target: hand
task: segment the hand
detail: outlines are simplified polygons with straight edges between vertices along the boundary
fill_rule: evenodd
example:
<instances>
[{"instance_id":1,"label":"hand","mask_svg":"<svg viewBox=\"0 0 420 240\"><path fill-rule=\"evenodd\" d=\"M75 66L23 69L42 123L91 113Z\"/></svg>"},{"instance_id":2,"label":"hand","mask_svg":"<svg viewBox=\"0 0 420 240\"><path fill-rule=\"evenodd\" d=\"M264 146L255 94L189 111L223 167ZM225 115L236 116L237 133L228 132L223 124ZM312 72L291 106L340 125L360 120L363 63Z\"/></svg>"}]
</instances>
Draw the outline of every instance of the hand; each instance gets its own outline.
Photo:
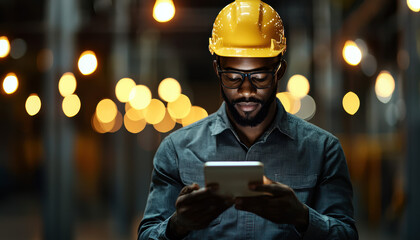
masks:
<instances>
[{"instance_id":1,"label":"hand","mask_svg":"<svg viewBox=\"0 0 420 240\"><path fill-rule=\"evenodd\" d=\"M262 192L270 193L272 196L264 195L253 197L239 197L235 199L235 208L238 209L254 213L266 219L279 224L294 224L298 231L304 231L307 229L309 218L308 208L298 200L292 188L284 184L270 180L264 176L264 183L251 183L249 186L251 190Z\"/></svg>"},{"instance_id":2,"label":"hand","mask_svg":"<svg viewBox=\"0 0 420 240\"><path fill-rule=\"evenodd\" d=\"M218 188L218 184L212 184L203 189L200 189L198 184L191 184L193 185L186 186L182 189L176 201L176 213L170 218L169 228L171 233L177 236L183 236L187 235L189 231L194 230L202 229L206 227L226 209L233 205L233 199L225 198L215 194L215 192Z\"/></svg>"}]
</instances>

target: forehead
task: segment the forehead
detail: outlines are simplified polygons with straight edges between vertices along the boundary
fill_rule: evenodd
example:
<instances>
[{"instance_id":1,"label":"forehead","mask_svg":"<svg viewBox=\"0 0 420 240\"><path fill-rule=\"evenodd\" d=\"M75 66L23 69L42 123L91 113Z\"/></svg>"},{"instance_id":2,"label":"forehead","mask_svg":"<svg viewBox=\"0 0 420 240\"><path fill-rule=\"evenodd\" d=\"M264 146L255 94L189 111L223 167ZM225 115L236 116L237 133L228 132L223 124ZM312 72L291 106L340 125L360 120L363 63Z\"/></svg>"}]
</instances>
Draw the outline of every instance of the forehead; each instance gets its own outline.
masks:
<instances>
[{"instance_id":1,"label":"forehead","mask_svg":"<svg viewBox=\"0 0 420 240\"><path fill-rule=\"evenodd\" d=\"M272 69L278 61L277 57L265 58L256 58L236 57L220 57L220 66L224 69L234 69L238 70L249 71L257 69Z\"/></svg>"}]
</instances>

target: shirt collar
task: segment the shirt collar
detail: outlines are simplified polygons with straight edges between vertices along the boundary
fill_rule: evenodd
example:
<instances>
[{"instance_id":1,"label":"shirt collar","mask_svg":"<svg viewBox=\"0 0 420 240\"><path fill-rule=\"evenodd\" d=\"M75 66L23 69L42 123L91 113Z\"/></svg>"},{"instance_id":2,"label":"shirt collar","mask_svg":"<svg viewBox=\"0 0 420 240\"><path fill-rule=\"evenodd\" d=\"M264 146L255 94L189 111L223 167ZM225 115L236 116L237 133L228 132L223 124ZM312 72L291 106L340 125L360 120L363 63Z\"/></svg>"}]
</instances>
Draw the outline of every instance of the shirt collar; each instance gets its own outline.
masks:
<instances>
[{"instance_id":1,"label":"shirt collar","mask_svg":"<svg viewBox=\"0 0 420 240\"><path fill-rule=\"evenodd\" d=\"M272 125L266 131L271 133L274 129L278 129L282 133L288 136L289 138L294 139L290 131L288 119L289 117L287 113L284 109L280 101L276 98L277 112L275 118ZM230 122L226 112L226 104L224 101L216 113L216 117L215 124L211 128L211 135L217 135L221 133L226 130L230 129L234 132L234 129Z\"/></svg>"}]
</instances>

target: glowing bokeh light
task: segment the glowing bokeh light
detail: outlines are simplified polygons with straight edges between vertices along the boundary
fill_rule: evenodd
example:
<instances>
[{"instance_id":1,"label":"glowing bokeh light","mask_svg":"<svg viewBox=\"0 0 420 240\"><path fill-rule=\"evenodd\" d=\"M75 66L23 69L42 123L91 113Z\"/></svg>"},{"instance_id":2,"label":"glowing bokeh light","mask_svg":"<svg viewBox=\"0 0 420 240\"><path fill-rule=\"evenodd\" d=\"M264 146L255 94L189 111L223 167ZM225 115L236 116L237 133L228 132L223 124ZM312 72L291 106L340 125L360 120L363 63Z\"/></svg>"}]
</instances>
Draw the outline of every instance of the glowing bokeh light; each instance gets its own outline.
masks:
<instances>
[{"instance_id":1,"label":"glowing bokeh light","mask_svg":"<svg viewBox=\"0 0 420 240\"><path fill-rule=\"evenodd\" d=\"M172 102L169 102L167 106L169 114L170 114L172 118L177 119L181 119L187 116L189 113L191 109L191 102L189 98L186 95L182 94L178 97L178 99Z\"/></svg>"},{"instance_id":2,"label":"glowing bokeh light","mask_svg":"<svg viewBox=\"0 0 420 240\"><path fill-rule=\"evenodd\" d=\"M93 51L87 50L82 53L79 59L78 64L79 71L84 75L89 75L93 73L96 69L98 65L98 62L95 54Z\"/></svg>"},{"instance_id":3,"label":"glowing bokeh light","mask_svg":"<svg viewBox=\"0 0 420 240\"><path fill-rule=\"evenodd\" d=\"M123 120L122 121L122 116L120 112L118 110L116 117L111 121L107 123L104 123L99 121L101 128L104 132L108 132L113 133L117 131L121 128Z\"/></svg>"},{"instance_id":4,"label":"glowing bokeh light","mask_svg":"<svg viewBox=\"0 0 420 240\"><path fill-rule=\"evenodd\" d=\"M147 107L150 104L152 95L150 90L147 86L143 85L138 85L133 88L132 89L129 95L129 102L131 106L132 107L136 109L143 109Z\"/></svg>"},{"instance_id":5,"label":"glowing bokeh light","mask_svg":"<svg viewBox=\"0 0 420 240\"><path fill-rule=\"evenodd\" d=\"M0 36L0 58L4 58L5 57L9 54L11 49L10 47L10 43L7 37L5 36Z\"/></svg>"},{"instance_id":6,"label":"glowing bokeh light","mask_svg":"<svg viewBox=\"0 0 420 240\"><path fill-rule=\"evenodd\" d=\"M171 20L174 17L175 13L175 8L174 4L172 0L156 0L153 10L153 17L156 21L161 22L167 22Z\"/></svg>"},{"instance_id":7,"label":"glowing bokeh light","mask_svg":"<svg viewBox=\"0 0 420 240\"><path fill-rule=\"evenodd\" d=\"M181 92L181 87L179 83L176 79L171 78L167 78L163 80L162 80L159 85L158 90L159 97L163 100L167 102L172 102L174 101L180 96Z\"/></svg>"},{"instance_id":8,"label":"glowing bokeh light","mask_svg":"<svg viewBox=\"0 0 420 240\"><path fill-rule=\"evenodd\" d=\"M182 123L183 127L184 127L191 124L208 116L208 115L207 111L203 108L198 106L192 106L190 111L188 115L184 118L182 119Z\"/></svg>"},{"instance_id":9,"label":"glowing bokeh light","mask_svg":"<svg viewBox=\"0 0 420 240\"><path fill-rule=\"evenodd\" d=\"M316 105L315 101L311 96L307 95L300 100L301 104L301 108L300 109L295 115L303 119L308 121L308 120L312 119L315 114L316 110Z\"/></svg>"},{"instance_id":10,"label":"glowing bokeh light","mask_svg":"<svg viewBox=\"0 0 420 240\"><path fill-rule=\"evenodd\" d=\"M17 38L12 41L10 45L11 45L10 56L14 59L18 59L24 56L27 50L27 45L25 41L23 39Z\"/></svg>"},{"instance_id":11,"label":"glowing bokeh light","mask_svg":"<svg viewBox=\"0 0 420 240\"><path fill-rule=\"evenodd\" d=\"M281 102L286 112L290 113L291 114L295 114L300 110L301 104L300 99L292 95L291 93L287 92L280 92L276 94L276 96Z\"/></svg>"},{"instance_id":12,"label":"glowing bokeh light","mask_svg":"<svg viewBox=\"0 0 420 240\"><path fill-rule=\"evenodd\" d=\"M129 78L121 78L116 85L115 89L115 93L118 100L123 103L128 102L131 90L136 86L136 84L133 79Z\"/></svg>"},{"instance_id":13,"label":"glowing bokeh light","mask_svg":"<svg viewBox=\"0 0 420 240\"><path fill-rule=\"evenodd\" d=\"M390 100L395 89L395 81L391 74L387 71L381 71L378 75L378 76L375 83L375 92L377 97L381 102L386 103Z\"/></svg>"},{"instance_id":14,"label":"glowing bokeh light","mask_svg":"<svg viewBox=\"0 0 420 240\"><path fill-rule=\"evenodd\" d=\"M19 83L18 79L15 73L8 73L6 77L4 78L3 83L3 89L6 94L11 94L15 92L18 89Z\"/></svg>"},{"instance_id":15,"label":"glowing bokeh light","mask_svg":"<svg viewBox=\"0 0 420 240\"><path fill-rule=\"evenodd\" d=\"M96 113L94 114L93 115L91 119L91 124L94 130L99 133L105 133L106 131L102 128L101 124L97 118Z\"/></svg>"},{"instance_id":16,"label":"glowing bokeh light","mask_svg":"<svg viewBox=\"0 0 420 240\"><path fill-rule=\"evenodd\" d=\"M176 123L171 117L168 111L165 108L165 115L162 121L158 123L153 125L154 128L158 131L162 133L165 133L170 131L175 127Z\"/></svg>"},{"instance_id":17,"label":"glowing bokeh light","mask_svg":"<svg viewBox=\"0 0 420 240\"><path fill-rule=\"evenodd\" d=\"M162 121L165 115L166 109L165 111L165 106L160 100L156 99L152 99L150 103L147 108L144 109L143 112L146 122L150 124L156 124Z\"/></svg>"},{"instance_id":18,"label":"glowing bokeh light","mask_svg":"<svg viewBox=\"0 0 420 240\"><path fill-rule=\"evenodd\" d=\"M62 104L62 109L64 113L67 117L72 117L76 115L80 110L81 106L81 102L78 96L74 94L70 95L69 95L64 98Z\"/></svg>"},{"instance_id":19,"label":"glowing bokeh light","mask_svg":"<svg viewBox=\"0 0 420 240\"><path fill-rule=\"evenodd\" d=\"M77 82L75 77L73 73L69 72L67 72L63 74L59 81L59 85L58 86L60 94L64 97L68 96L74 93L76 89L77 85Z\"/></svg>"},{"instance_id":20,"label":"glowing bokeh light","mask_svg":"<svg viewBox=\"0 0 420 240\"><path fill-rule=\"evenodd\" d=\"M102 99L97 105L96 110L96 114L99 121L103 123L108 123L112 121L113 121L116 116L118 111L117 108L116 104L110 99Z\"/></svg>"},{"instance_id":21,"label":"glowing bokeh light","mask_svg":"<svg viewBox=\"0 0 420 240\"><path fill-rule=\"evenodd\" d=\"M144 109L143 110L139 110L132 108L131 108L127 111L126 112L126 116L129 118L133 121L137 121L145 118L143 113Z\"/></svg>"},{"instance_id":22,"label":"glowing bokeh light","mask_svg":"<svg viewBox=\"0 0 420 240\"><path fill-rule=\"evenodd\" d=\"M294 96L298 98L301 98L305 96L309 93L310 87L309 82L306 77L302 76L303 75L295 74L297 75L293 75L289 80L287 86L288 91Z\"/></svg>"},{"instance_id":23,"label":"glowing bokeh light","mask_svg":"<svg viewBox=\"0 0 420 240\"><path fill-rule=\"evenodd\" d=\"M407 5L411 11L415 12L419 12L420 10L420 0L407 0Z\"/></svg>"},{"instance_id":24,"label":"glowing bokeh light","mask_svg":"<svg viewBox=\"0 0 420 240\"><path fill-rule=\"evenodd\" d=\"M360 102L359 98L355 93L350 91L344 96L342 101L342 105L344 109L348 114L353 115L357 112L360 106Z\"/></svg>"},{"instance_id":25,"label":"glowing bokeh light","mask_svg":"<svg viewBox=\"0 0 420 240\"><path fill-rule=\"evenodd\" d=\"M136 121L131 120L126 114L124 117L124 125L127 130L128 131L135 134L140 132L145 128L146 124L146 123L145 119L143 119Z\"/></svg>"},{"instance_id":26,"label":"glowing bokeh light","mask_svg":"<svg viewBox=\"0 0 420 240\"><path fill-rule=\"evenodd\" d=\"M36 94L31 94L27 99L25 103L25 108L27 112L30 116L34 116L35 115L40 111L41 107L41 101L38 95Z\"/></svg>"},{"instance_id":27,"label":"glowing bokeh light","mask_svg":"<svg viewBox=\"0 0 420 240\"><path fill-rule=\"evenodd\" d=\"M360 49L354 41L349 40L345 42L345 45L342 52L343 57L346 62L351 65L354 66L358 65L361 61L362 57L362 53Z\"/></svg>"}]
</instances>

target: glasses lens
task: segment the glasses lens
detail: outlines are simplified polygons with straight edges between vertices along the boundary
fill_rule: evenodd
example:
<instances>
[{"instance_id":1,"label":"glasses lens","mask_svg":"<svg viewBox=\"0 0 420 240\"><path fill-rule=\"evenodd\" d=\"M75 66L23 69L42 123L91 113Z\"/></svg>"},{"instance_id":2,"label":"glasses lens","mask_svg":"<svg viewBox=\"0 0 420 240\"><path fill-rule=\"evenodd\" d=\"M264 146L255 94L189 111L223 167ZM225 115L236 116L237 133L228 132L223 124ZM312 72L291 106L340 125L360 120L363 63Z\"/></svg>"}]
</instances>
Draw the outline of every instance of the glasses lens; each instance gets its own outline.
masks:
<instances>
[{"instance_id":1,"label":"glasses lens","mask_svg":"<svg viewBox=\"0 0 420 240\"><path fill-rule=\"evenodd\" d=\"M221 79L224 86L230 88L236 88L240 86L242 82L242 78L241 74L237 73L229 72L224 72L226 73L221 73Z\"/></svg>"},{"instance_id":2,"label":"glasses lens","mask_svg":"<svg viewBox=\"0 0 420 240\"><path fill-rule=\"evenodd\" d=\"M274 76L270 73L256 73L250 75L250 78L253 84L258 88L266 88L270 87L273 77Z\"/></svg>"}]
</instances>

